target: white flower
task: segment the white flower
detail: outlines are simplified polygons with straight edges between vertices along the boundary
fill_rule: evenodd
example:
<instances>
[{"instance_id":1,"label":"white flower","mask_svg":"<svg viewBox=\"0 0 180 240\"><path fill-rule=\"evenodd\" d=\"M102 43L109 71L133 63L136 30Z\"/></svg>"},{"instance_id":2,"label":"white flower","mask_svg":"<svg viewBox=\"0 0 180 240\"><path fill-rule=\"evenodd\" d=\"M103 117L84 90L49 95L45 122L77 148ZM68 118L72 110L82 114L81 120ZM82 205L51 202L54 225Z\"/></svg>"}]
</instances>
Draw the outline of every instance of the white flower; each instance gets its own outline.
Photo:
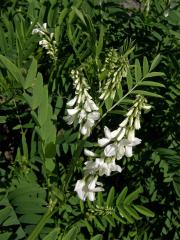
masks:
<instances>
[{"instance_id":1,"label":"white flower","mask_svg":"<svg viewBox=\"0 0 180 240\"><path fill-rule=\"evenodd\" d=\"M128 139L129 141L133 141L135 138L135 132L134 128L130 128L132 129L129 129L128 134Z\"/></svg>"},{"instance_id":2,"label":"white flower","mask_svg":"<svg viewBox=\"0 0 180 240\"><path fill-rule=\"evenodd\" d=\"M87 103L91 109L91 111L98 111L99 109L92 99L91 98L89 94L88 93L89 97L88 99L87 97Z\"/></svg>"},{"instance_id":3,"label":"white flower","mask_svg":"<svg viewBox=\"0 0 180 240\"><path fill-rule=\"evenodd\" d=\"M119 128L111 132L111 139L113 139L117 137L121 130L121 128Z\"/></svg>"},{"instance_id":4,"label":"white flower","mask_svg":"<svg viewBox=\"0 0 180 240\"><path fill-rule=\"evenodd\" d=\"M111 132L108 127L106 127L105 125L104 130L105 137L111 140Z\"/></svg>"},{"instance_id":5,"label":"white flower","mask_svg":"<svg viewBox=\"0 0 180 240\"><path fill-rule=\"evenodd\" d=\"M68 115L72 116L78 113L79 111L80 110L76 108L74 109L67 109L67 111Z\"/></svg>"},{"instance_id":6,"label":"white flower","mask_svg":"<svg viewBox=\"0 0 180 240\"><path fill-rule=\"evenodd\" d=\"M47 23L43 23L43 25L42 25L45 31L47 28Z\"/></svg>"},{"instance_id":7,"label":"white flower","mask_svg":"<svg viewBox=\"0 0 180 240\"><path fill-rule=\"evenodd\" d=\"M123 128L120 130L120 133L117 138L117 141L119 141L124 137L126 130L127 129Z\"/></svg>"},{"instance_id":8,"label":"white flower","mask_svg":"<svg viewBox=\"0 0 180 240\"><path fill-rule=\"evenodd\" d=\"M85 148L84 150L84 154L87 156L94 157L97 155L95 153Z\"/></svg>"},{"instance_id":9,"label":"white flower","mask_svg":"<svg viewBox=\"0 0 180 240\"><path fill-rule=\"evenodd\" d=\"M39 45L43 46L43 47L47 48L49 43L48 42L46 39L42 39L44 40L39 41Z\"/></svg>"},{"instance_id":10,"label":"white flower","mask_svg":"<svg viewBox=\"0 0 180 240\"><path fill-rule=\"evenodd\" d=\"M111 162L104 162L104 160L102 159L98 159L97 157L96 161L98 165L99 171L99 176L106 175L106 176L110 176L112 171L114 171L121 172L122 170L122 168L114 162L116 161L114 160L109 161Z\"/></svg>"},{"instance_id":11,"label":"white flower","mask_svg":"<svg viewBox=\"0 0 180 240\"><path fill-rule=\"evenodd\" d=\"M99 119L100 117L100 113L96 111L94 111L90 113L89 112L87 116L89 119L93 119L95 121Z\"/></svg>"},{"instance_id":12,"label":"white flower","mask_svg":"<svg viewBox=\"0 0 180 240\"><path fill-rule=\"evenodd\" d=\"M85 174L89 175L96 174L98 174L100 176L107 175L105 176L110 176L112 171L116 171L121 172L122 170L120 166L115 164L115 159L114 159L109 162L104 162L106 161L102 158L96 158L96 160L94 161L89 161L85 162L85 166L86 164L85 168L84 166Z\"/></svg>"},{"instance_id":13,"label":"white flower","mask_svg":"<svg viewBox=\"0 0 180 240\"><path fill-rule=\"evenodd\" d=\"M80 130L82 135L84 135L89 136L91 132L91 129L94 124L94 120L89 118L88 117L85 123Z\"/></svg>"},{"instance_id":14,"label":"white flower","mask_svg":"<svg viewBox=\"0 0 180 240\"><path fill-rule=\"evenodd\" d=\"M144 103L142 107L144 110L148 110L151 109L151 105L145 104Z\"/></svg>"},{"instance_id":15,"label":"white flower","mask_svg":"<svg viewBox=\"0 0 180 240\"><path fill-rule=\"evenodd\" d=\"M84 109L82 109L79 114L79 121L77 122L81 123L84 119L86 119L87 114Z\"/></svg>"},{"instance_id":16,"label":"white flower","mask_svg":"<svg viewBox=\"0 0 180 240\"><path fill-rule=\"evenodd\" d=\"M72 107L75 105L77 99L76 95L74 98L67 102L67 106Z\"/></svg>"},{"instance_id":17,"label":"white flower","mask_svg":"<svg viewBox=\"0 0 180 240\"><path fill-rule=\"evenodd\" d=\"M127 139L124 140L125 150L125 155L128 157L132 157L133 153L132 152L132 147L133 147L141 143L141 139L135 137L133 141L130 141Z\"/></svg>"},{"instance_id":18,"label":"white flower","mask_svg":"<svg viewBox=\"0 0 180 240\"><path fill-rule=\"evenodd\" d=\"M82 169L85 171L85 175L91 175L95 174L98 170L98 165L96 161L88 161L86 162L85 163L85 167Z\"/></svg>"},{"instance_id":19,"label":"white flower","mask_svg":"<svg viewBox=\"0 0 180 240\"><path fill-rule=\"evenodd\" d=\"M114 162L116 161L114 160L113 160L109 163L107 163L108 167L110 170L111 171L113 171L122 172L122 168Z\"/></svg>"},{"instance_id":20,"label":"white flower","mask_svg":"<svg viewBox=\"0 0 180 240\"><path fill-rule=\"evenodd\" d=\"M104 152L105 156L108 157L116 156L117 150L117 144L115 143L111 144L110 144L105 147Z\"/></svg>"},{"instance_id":21,"label":"white flower","mask_svg":"<svg viewBox=\"0 0 180 240\"><path fill-rule=\"evenodd\" d=\"M126 118L121 122L120 127L125 127L127 124L129 120L128 116L127 118Z\"/></svg>"},{"instance_id":22,"label":"white flower","mask_svg":"<svg viewBox=\"0 0 180 240\"><path fill-rule=\"evenodd\" d=\"M134 108L132 108L127 112L126 116L131 116L134 110Z\"/></svg>"},{"instance_id":23,"label":"white flower","mask_svg":"<svg viewBox=\"0 0 180 240\"><path fill-rule=\"evenodd\" d=\"M101 187L96 187L96 185L102 186L102 184L98 182L97 181L97 177L89 177L85 182L85 179L79 180L77 182L75 186L74 192L75 191L76 191L80 199L84 201L87 199L85 198L89 198L90 201L94 201L95 199L95 193L98 192L105 190Z\"/></svg>"},{"instance_id":24,"label":"white flower","mask_svg":"<svg viewBox=\"0 0 180 240\"><path fill-rule=\"evenodd\" d=\"M119 160L124 156L125 152L125 148L123 144L123 141L119 143L118 144L116 155L116 159Z\"/></svg>"},{"instance_id":25,"label":"white flower","mask_svg":"<svg viewBox=\"0 0 180 240\"><path fill-rule=\"evenodd\" d=\"M84 179L80 180L78 180L75 186L74 192L75 191L76 191L78 195L81 200L85 201L86 197L86 191L85 193L84 189L86 185L86 183Z\"/></svg>"},{"instance_id":26,"label":"white flower","mask_svg":"<svg viewBox=\"0 0 180 240\"><path fill-rule=\"evenodd\" d=\"M105 138L101 138L103 139L98 139L98 143L100 147L103 147L109 143L111 139Z\"/></svg>"},{"instance_id":27,"label":"white flower","mask_svg":"<svg viewBox=\"0 0 180 240\"><path fill-rule=\"evenodd\" d=\"M138 129L136 130L140 129L141 125L140 127L140 120L138 115L135 119L134 125L135 129Z\"/></svg>"}]
</instances>

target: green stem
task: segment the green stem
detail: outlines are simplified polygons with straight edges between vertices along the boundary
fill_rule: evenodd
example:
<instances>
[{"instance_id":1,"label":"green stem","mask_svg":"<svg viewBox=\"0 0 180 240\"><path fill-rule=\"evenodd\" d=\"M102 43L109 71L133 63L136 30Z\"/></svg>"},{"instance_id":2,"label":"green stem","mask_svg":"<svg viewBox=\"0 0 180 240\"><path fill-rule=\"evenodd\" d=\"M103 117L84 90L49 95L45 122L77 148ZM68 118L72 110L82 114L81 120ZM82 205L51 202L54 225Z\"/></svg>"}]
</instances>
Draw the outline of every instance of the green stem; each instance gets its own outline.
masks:
<instances>
[{"instance_id":1,"label":"green stem","mask_svg":"<svg viewBox=\"0 0 180 240\"><path fill-rule=\"evenodd\" d=\"M57 201L55 201L45 214L43 216L39 222L33 230L27 239L28 240L36 240L38 236L42 230L44 226L52 215L58 210L56 209L54 210Z\"/></svg>"},{"instance_id":2,"label":"green stem","mask_svg":"<svg viewBox=\"0 0 180 240\"><path fill-rule=\"evenodd\" d=\"M121 98L108 110L104 113L100 119L96 122L95 127L98 123L99 125L99 121L100 123L102 119L111 111L125 99L128 95L132 93L132 91L138 86L138 82L132 89Z\"/></svg>"}]
</instances>

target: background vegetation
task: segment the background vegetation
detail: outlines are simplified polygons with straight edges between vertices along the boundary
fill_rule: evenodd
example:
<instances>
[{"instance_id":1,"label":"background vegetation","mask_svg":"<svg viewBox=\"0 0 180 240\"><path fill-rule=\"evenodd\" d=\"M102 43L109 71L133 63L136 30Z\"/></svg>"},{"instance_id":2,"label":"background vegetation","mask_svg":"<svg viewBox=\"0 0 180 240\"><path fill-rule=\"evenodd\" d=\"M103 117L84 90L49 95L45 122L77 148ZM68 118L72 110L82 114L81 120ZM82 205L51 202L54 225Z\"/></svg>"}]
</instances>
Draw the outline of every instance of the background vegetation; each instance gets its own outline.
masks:
<instances>
[{"instance_id":1,"label":"background vegetation","mask_svg":"<svg viewBox=\"0 0 180 240\"><path fill-rule=\"evenodd\" d=\"M118 0L97 1L93 0L26 0L0 0L0 152L0 240L21 239L37 239L52 240L85 239L98 240L102 239L145 240L179 240L180 212L179 204L180 192L180 149L179 145L180 127L179 99L180 95L180 8L179 1L161 0L122 1ZM102 128L107 125L114 130L122 119L127 110L131 106L136 94L140 94L146 97L152 106L152 110L141 116L142 126L137 136L142 139L142 144L136 147L132 158L123 157L120 162L123 171L110 177L102 177L105 187L105 191L97 194L97 199L93 202L88 201L81 202L74 191L75 182L82 177L82 170L86 157L83 152L84 147L92 148L97 145L97 137L103 137ZM66 102L74 96L73 83L70 74L71 70L81 67L87 79L93 99L100 104L101 120L93 130L89 138L80 137L78 126L74 127L67 125L63 118L66 114ZM115 91L115 96L100 102L97 92L100 83L106 81L111 69L107 69L103 75L99 72L107 55L112 49L116 49L119 55L114 65L121 66L127 61L130 67L129 74ZM53 54L48 54L46 49L39 45L42 36L32 33L38 24L47 23L47 37L54 33L50 41L53 48Z\"/></svg>"}]
</instances>

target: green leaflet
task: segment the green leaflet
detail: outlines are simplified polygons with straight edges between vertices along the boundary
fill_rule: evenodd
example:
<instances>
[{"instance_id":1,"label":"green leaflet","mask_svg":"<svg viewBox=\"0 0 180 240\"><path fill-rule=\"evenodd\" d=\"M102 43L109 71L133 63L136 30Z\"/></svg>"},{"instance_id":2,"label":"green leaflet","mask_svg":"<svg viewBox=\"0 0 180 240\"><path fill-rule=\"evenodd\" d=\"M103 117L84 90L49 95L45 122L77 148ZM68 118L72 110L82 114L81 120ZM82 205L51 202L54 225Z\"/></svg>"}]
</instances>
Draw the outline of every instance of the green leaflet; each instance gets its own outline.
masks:
<instances>
[{"instance_id":1,"label":"green leaflet","mask_svg":"<svg viewBox=\"0 0 180 240\"><path fill-rule=\"evenodd\" d=\"M145 207L143 206L138 205L134 205L134 208L140 213L148 217L153 217L156 215L154 213Z\"/></svg>"},{"instance_id":2,"label":"green leaflet","mask_svg":"<svg viewBox=\"0 0 180 240\"><path fill-rule=\"evenodd\" d=\"M77 228L75 227L71 229L70 229L66 235L64 236L63 236L62 240L76 239L77 232Z\"/></svg>"},{"instance_id":3,"label":"green leaflet","mask_svg":"<svg viewBox=\"0 0 180 240\"><path fill-rule=\"evenodd\" d=\"M11 62L8 58L2 55L0 55L0 60L7 69L11 75L15 78L16 81L22 85L23 85L24 81L24 79L21 72L16 66L15 64Z\"/></svg>"},{"instance_id":4,"label":"green leaflet","mask_svg":"<svg viewBox=\"0 0 180 240\"><path fill-rule=\"evenodd\" d=\"M35 82L39 80L36 80L37 70L37 63L36 59L33 58L32 62L28 71L24 85L24 89L31 88L32 88L35 86L33 85L37 83Z\"/></svg>"},{"instance_id":5,"label":"green leaflet","mask_svg":"<svg viewBox=\"0 0 180 240\"><path fill-rule=\"evenodd\" d=\"M106 203L107 206L111 206L113 203L114 199L115 191L114 187L112 187L109 192Z\"/></svg>"},{"instance_id":6,"label":"green leaflet","mask_svg":"<svg viewBox=\"0 0 180 240\"><path fill-rule=\"evenodd\" d=\"M139 61L137 58L135 61L135 78L136 82L139 82L141 80L142 76L141 66Z\"/></svg>"},{"instance_id":7,"label":"green leaflet","mask_svg":"<svg viewBox=\"0 0 180 240\"><path fill-rule=\"evenodd\" d=\"M150 72L151 71L159 64L161 56L160 58L160 54L158 54L154 59L151 64L150 68Z\"/></svg>"},{"instance_id":8,"label":"green leaflet","mask_svg":"<svg viewBox=\"0 0 180 240\"><path fill-rule=\"evenodd\" d=\"M144 56L143 61L143 76L145 76L149 71L149 64L146 56L145 58Z\"/></svg>"},{"instance_id":9,"label":"green leaflet","mask_svg":"<svg viewBox=\"0 0 180 240\"><path fill-rule=\"evenodd\" d=\"M163 98L164 97L158 94L146 91L142 90L135 90L131 93L133 94L137 94L147 96L159 98Z\"/></svg>"},{"instance_id":10,"label":"green leaflet","mask_svg":"<svg viewBox=\"0 0 180 240\"><path fill-rule=\"evenodd\" d=\"M42 239L45 240L57 240L58 238L58 236L60 232L60 228L56 227L58 228L54 228L45 238Z\"/></svg>"},{"instance_id":11,"label":"green leaflet","mask_svg":"<svg viewBox=\"0 0 180 240\"><path fill-rule=\"evenodd\" d=\"M165 85L157 82L151 81L143 81L139 83L139 86L144 86L157 87L165 87Z\"/></svg>"}]
</instances>

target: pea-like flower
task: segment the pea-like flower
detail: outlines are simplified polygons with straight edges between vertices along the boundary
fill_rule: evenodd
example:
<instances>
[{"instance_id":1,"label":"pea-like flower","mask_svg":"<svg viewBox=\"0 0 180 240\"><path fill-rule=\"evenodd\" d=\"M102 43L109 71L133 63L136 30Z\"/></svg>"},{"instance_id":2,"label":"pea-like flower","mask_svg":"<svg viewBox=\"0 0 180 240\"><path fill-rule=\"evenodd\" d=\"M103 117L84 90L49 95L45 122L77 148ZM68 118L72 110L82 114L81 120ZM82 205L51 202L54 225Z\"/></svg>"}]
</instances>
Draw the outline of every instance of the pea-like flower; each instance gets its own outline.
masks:
<instances>
[{"instance_id":1,"label":"pea-like flower","mask_svg":"<svg viewBox=\"0 0 180 240\"><path fill-rule=\"evenodd\" d=\"M98 192L104 191L104 189L102 187L102 183L98 182L97 183L98 176L89 176L88 178L84 178L80 180L78 180L75 186L74 191L76 191L80 199L84 201L85 201L87 197L90 201L94 201L95 199L95 193ZM97 184L97 188L96 186Z\"/></svg>"},{"instance_id":2,"label":"pea-like flower","mask_svg":"<svg viewBox=\"0 0 180 240\"><path fill-rule=\"evenodd\" d=\"M115 159L111 160L113 159L104 158L106 159L100 158L96 158L95 161L89 161L85 162L85 167L83 168L85 172L85 176L86 175L98 174L100 176L107 175L105 176L110 176L112 171L122 172L122 168L118 165L115 163Z\"/></svg>"},{"instance_id":3,"label":"pea-like flower","mask_svg":"<svg viewBox=\"0 0 180 240\"><path fill-rule=\"evenodd\" d=\"M67 116L64 117L64 119L69 125L75 123L81 124L80 125L80 131L82 135L89 136L91 132L92 128L95 124L95 123L100 117L99 109L88 92L89 88L88 83L87 85L86 80L81 70L74 70L71 72L74 82L75 94L74 98L67 102Z\"/></svg>"},{"instance_id":4,"label":"pea-like flower","mask_svg":"<svg viewBox=\"0 0 180 240\"><path fill-rule=\"evenodd\" d=\"M53 60L57 60L57 50L56 41L54 39L54 33L48 31L47 27L47 23L43 23L42 25L38 23L37 24L33 30L32 29L32 34L37 34L41 37L43 37L42 40L39 41L39 45L43 48L46 49L47 53Z\"/></svg>"}]
</instances>

